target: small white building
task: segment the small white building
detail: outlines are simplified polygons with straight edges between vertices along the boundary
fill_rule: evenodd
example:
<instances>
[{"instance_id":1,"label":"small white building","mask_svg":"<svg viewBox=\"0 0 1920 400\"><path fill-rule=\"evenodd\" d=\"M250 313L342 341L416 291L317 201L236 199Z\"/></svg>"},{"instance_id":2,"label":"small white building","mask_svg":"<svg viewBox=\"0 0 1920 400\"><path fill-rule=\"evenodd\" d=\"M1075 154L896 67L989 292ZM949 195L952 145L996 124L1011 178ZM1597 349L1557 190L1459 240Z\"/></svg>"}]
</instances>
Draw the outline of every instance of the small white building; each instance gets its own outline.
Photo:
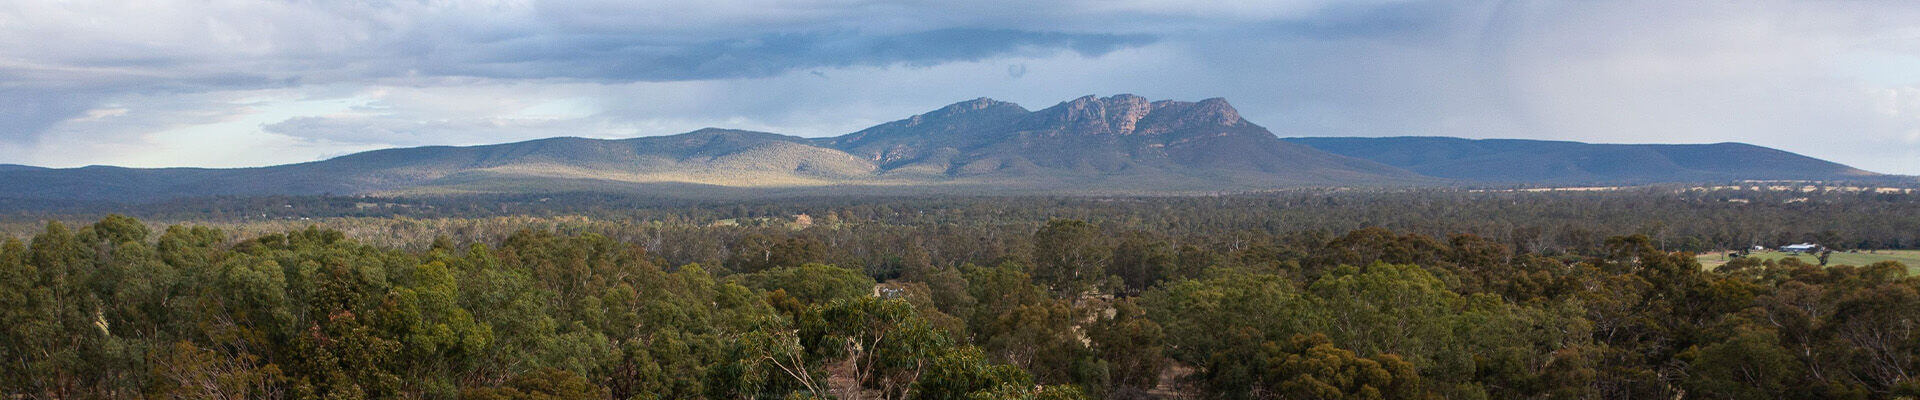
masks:
<instances>
[{"instance_id":1,"label":"small white building","mask_svg":"<svg viewBox=\"0 0 1920 400\"><path fill-rule=\"evenodd\" d=\"M1782 251L1794 253L1806 253L1811 252L1819 248L1820 246L1816 244L1806 243L1783 246L1780 248Z\"/></svg>"}]
</instances>

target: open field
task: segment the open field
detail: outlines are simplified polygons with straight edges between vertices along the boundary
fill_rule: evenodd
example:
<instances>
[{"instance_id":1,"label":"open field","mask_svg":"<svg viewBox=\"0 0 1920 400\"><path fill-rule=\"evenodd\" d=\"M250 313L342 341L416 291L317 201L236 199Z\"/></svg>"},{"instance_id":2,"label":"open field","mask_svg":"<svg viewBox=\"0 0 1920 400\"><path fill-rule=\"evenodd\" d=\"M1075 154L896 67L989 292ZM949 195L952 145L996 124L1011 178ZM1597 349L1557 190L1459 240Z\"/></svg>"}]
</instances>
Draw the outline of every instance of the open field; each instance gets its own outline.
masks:
<instances>
[{"instance_id":1,"label":"open field","mask_svg":"<svg viewBox=\"0 0 1920 400\"><path fill-rule=\"evenodd\" d=\"M1882 261L1898 261L1908 266L1910 273L1920 273L1920 250L1881 250L1869 253L1864 250L1858 253L1840 252L1833 253L1829 260L1829 265L1853 265L1857 266L1866 265ZM1808 263L1815 264L1819 263L1817 254L1804 254L1794 255L1783 252L1771 250L1753 253L1749 257L1756 257L1763 260L1777 260L1793 257ZM1725 264L1729 259L1726 252L1713 252L1696 256L1701 264L1709 269Z\"/></svg>"}]
</instances>

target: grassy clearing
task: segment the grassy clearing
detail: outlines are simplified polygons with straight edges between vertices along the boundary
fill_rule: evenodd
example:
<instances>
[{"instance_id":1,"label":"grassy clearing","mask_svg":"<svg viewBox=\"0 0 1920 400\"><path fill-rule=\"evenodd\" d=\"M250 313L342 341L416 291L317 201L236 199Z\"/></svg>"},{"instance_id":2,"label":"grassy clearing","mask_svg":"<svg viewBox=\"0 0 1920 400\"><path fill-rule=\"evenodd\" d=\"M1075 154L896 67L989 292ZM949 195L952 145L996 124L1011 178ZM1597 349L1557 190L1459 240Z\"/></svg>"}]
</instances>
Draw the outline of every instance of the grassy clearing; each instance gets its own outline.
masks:
<instances>
[{"instance_id":1,"label":"grassy clearing","mask_svg":"<svg viewBox=\"0 0 1920 400\"><path fill-rule=\"evenodd\" d=\"M1871 253L1864 251L1858 253L1834 252L1829 259L1829 265L1848 265L1861 266L1883 261L1898 261L1908 266L1910 273L1920 273L1920 250L1881 250ZM1776 251L1764 251L1750 254L1749 257L1755 257L1762 260L1778 260L1788 258L1796 258L1811 264L1818 264L1818 254L1803 254L1797 255ZM1707 268L1713 268L1725 264L1729 259L1726 252L1713 252L1696 256L1700 263Z\"/></svg>"}]
</instances>

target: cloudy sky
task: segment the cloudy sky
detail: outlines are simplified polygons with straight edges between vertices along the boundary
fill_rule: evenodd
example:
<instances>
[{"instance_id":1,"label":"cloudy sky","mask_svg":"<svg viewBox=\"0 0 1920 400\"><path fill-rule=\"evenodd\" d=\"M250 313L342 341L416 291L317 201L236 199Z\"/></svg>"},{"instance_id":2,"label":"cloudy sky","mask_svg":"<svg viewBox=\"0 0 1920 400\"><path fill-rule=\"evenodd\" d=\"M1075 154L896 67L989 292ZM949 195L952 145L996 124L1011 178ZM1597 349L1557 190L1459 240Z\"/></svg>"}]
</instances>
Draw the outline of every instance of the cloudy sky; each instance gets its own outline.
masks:
<instances>
[{"instance_id":1,"label":"cloudy sky","mask_svg":"<svg viewBox=\"0 0 1920 400\"><path fill-rule=\"evenodd\" d=\"M1920 23L1920 1L1610 1L1606 2L1342 1L950 1L505 0L487 1L12 0L0 3L0 162L60 167L90 165L235 167L307 161L381 147L482 144L555 136L617 138L669 134L714 126L813 136L837 135L966 99L990 97L1039 108L1082 95L1132 93L1156 99L1227 98L1249 119L1283 136L1442 136L1559 139L1615 143L1696 143L1738 141L1776 147L1881 172L1920 174Z\"/></svg>"}]
</instances>

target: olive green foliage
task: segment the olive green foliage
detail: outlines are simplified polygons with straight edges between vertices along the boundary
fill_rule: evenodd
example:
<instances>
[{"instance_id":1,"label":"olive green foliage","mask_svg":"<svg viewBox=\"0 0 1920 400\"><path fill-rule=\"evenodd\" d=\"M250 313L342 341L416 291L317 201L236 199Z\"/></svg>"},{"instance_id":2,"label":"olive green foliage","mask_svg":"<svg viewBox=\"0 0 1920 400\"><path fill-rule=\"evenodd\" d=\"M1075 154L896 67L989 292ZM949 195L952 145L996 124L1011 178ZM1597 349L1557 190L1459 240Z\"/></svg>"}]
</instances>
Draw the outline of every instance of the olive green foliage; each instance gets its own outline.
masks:
<instances>
[{"instance_id":1,"label":"olive green foliage","mask_svg":"<svg viewBox=\"0 0 1920 400\"><path fill-rule=\"evenodd\" d=\"M1047 219L1003 224L861 225L873 215L920 215L921 210L878 207L816 213L816 227L717 227L677 220L603 229L522 229L484 241L457 230L397 246L363 244L347 231L313 228L240 235L201 226L156 227L116 215L79 227L50 221L26 239L0 238L0 394L10 398L326 399L668 399L1045 399L1182 397L1232 399L1747 399L1887 399L1920 397L1920 284L1901 263L1820 266L1794 259L1739 259L1709 270L1657 234L1594 231L1550 240L1517 230L1499 238L1458 232L1439 237L1380 228L1330 232L1183 231L1135 221ZM1267 214L1167 214L1227 227ZM959 222L999 211L984 207L933 219Z\"/></svg>"},{"instance_id":2,"label":"olive green foliage","mask_svg":"<svg viewBox=\"0 0 1920 400\"><path fill-rule=\"evenodd\" d=\"M740 281L749 287L765 291L779 290L801 302L813 304L821 304L833 301L863 297L869 295L875 284L874 280L859 271L814 263L808 263L795 267L784 267L769 269L757 273L738 275Z\"/></svg>"},{"instance_id":3,"label":"olive green foliage","mask_svg":"<svg viewBox=\"0 0 1920 400\"><path fill-rule=\"evenodd\" d=\"M930 400L953 400L966 399L978 392L995 390L1004 386L1024 387L1032 385L1031 378L1023 370L1010 365L990 363L985 355L976 347L944 349L928 359L925 369L913 388L912 398Z\"/></svg>"},{"instance_id":4,"label":"olive green foliage","mask_svg":"<svg viewBox=\"0 0 1920 400\"><path fill-rule=\"evenodd\" d=\"M1108 365L1107 377L1117 396L1135 396L1142 395L1158 386L1161 372L1167 367L1165 332L1162 326L1145 315L1145 311L1135 304L1134 299L1120 299L1113 304L1111 315L1097 318L1094 322L1083 327L1097 359L1104 361Z\"/></svg>"},{"instance_id":5,"label":"olive green foliage","mask_svg":"<svg viewBox=\"0 0 1920 400\"><path fill-rule=\"evenodd\" d=\"M968 267L967 278L971 283L969 296L976 301L967 325L974 341L997 361L1009 363L1031 371L1041 383L1054 384L1078 383L1084 386L1104 386L1106 382L1106 368L1079 335L1079 322L1084 320L1088 311L1075 305L1071 300L1054 297L1018 264L1004 264L997 267Z\"/></svg>"},{"instance_id":6,"label":"olive green foliage","mask_svg":"<svg viewBox=\"0 0 1920 400\"><path fill-rule=\"evenodd\" d=\"M1392 354L1383 354L1368 358L1359 357L1354 352L1333 346L1328 338L1319 334L1295 336L1284 343L1264 343L1253 362L1260 365L1260 382L1255 390L1285 399L1415 399L1434 396L1422 392L1420 378L1412 364Z\"/></svg>"},{"instance_id":7,"label":"olive green foliage","mask_svg":"<svg viewBox=\"0 0 1920 400\"><path fill-rule=\"evenodd\" d=\"M1137 294L1165 280L1183 275L1178 262L1178 252L1164 239L1156 238L1145 232L1133 232L1126 235L1112 250L1110 271L1112 275L1120 278L1123 285L1121 291L1130 294Z\"/></svg>"},{"instance_id":8,"label":"olive green foliage","mask_svg":"<svg viewBox=\"0 0 1920 400\"><path fill-rule=\"evenodd\" d=\"M732 246L732 256L727 259L726 265L734 271L741 272L757 272L775 268L798 267L810 262L816 262L823 259L825 250L822 243L803 237L791 237L776 239L760 234L751 234L736 240Z\"/></svg>"},{"instance_id":9,"label":"olive green foliage","mask_svg":"<svg viewBox=\"0 0 1920 400\"><path fill-rule=\"evenodd\" d=\"M1076 387L1066 386L1039 386L1003 384L990 389L970 394L967 398L971 400L1074 400L1083 399L1088 396L1081 390Z\"/></svg>"},{"instance_id":10,"label":"olive green foliage","mask_svg":"<svg viewBox=\"0 0 1920 400\"><path fill-rule=\"evenodd\" d=\"M1112 261L1113 253L1105 237L1096 226L1077 220L1052 220L1033 234L1034 258L1035 266L1032 274L1037 281L1062 294L1075 295L1090 289L1105 279L1108 265Z\"/></svg>"},{"instance_id":11,"label":"olive green foliage","mask_svg":"<svg viewBox=\"0 0 1920 400\"><path fill-rule=\"evenodd\" d=\"M525 373L515 376L499 388L476 388L463 390L459 396L464 399L479 400L587 400L604 398L601 388L590 383L580 376L569 371L557 369L544 369Z\"/></svg>"}]
</instances>

